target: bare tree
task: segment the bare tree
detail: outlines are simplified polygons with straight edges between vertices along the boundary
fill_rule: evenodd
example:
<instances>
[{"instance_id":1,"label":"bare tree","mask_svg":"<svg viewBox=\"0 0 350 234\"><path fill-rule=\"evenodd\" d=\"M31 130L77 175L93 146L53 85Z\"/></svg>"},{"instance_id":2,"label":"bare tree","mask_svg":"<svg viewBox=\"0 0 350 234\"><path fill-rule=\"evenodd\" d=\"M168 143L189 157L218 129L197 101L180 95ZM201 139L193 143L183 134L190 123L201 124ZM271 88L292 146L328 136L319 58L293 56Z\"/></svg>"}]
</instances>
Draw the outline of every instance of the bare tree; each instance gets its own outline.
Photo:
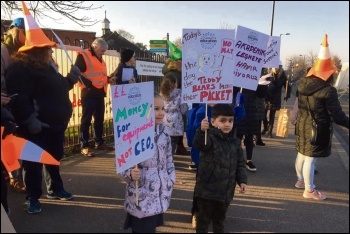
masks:
<instances>
[{"instance_id":1,"label":"bare tree","mask_svg":"<svg viewBox=\"0 0 350 234\"><path fill-rule=\"evenodd\" d=\"M233 27L226 22L222 22L220 26L220 29L224 29L229 30L227 29L232 29Z\"/></svg>"},{"instance_id":2,"label":"bare tree","mask_svg":"<svg viewBox=\"0 0 350 234\"><path fill-rule=\"evenodd\" d=\"M134 35L133 35L125 30L124 29L120 29L116 31L118 32L117 33L126 39L131 42L133 42L134 38Z\"/></svg>"},{"instance_id":3,"label":"bare tree","mask_svg":"<svg viewBox=\"0 0 350 234\"><path fill-rule=\"evenodd\" d=\"M77 17L77 12L80 10L87 11L91 11L104 7L102 6L93 7L95 6L89 2L83 1L25 1L26 5L37 22L40 23L40 20L44 20L47 18L51 19L58 23L62 19L61 17L55 18L52 14L53 12L58 13L62 16L67 18L80 26L85 27L94 25L99 22L99 20L93 19L85 15L92 15L90 14L86 14L82 17ZM1 15L7 17L5 18L11 19L13 14L15 14L18 12L22 12L22 6L20 1L1 1ZM86 3L90 5L86 5Z\"/></svg>"},{"instance_id":4,"label":"bare tree","mask_svg":"<svg viewBox=\"0 0 350 234\"><path fill-rule=\"evenodd\" d=\"M339 70L341 70L342 64L342 62L340 58L336 55L335 55L332 57L333 63L337 68Z\"/></svg>"},{"instance_id":5,"label":"bare tree","mask_svg":"<svg viewBox=\"0 0 350 234\"><path fill-rule=\"evenodd\" d=\"M173 43L175 46L181 50L182 50L182 42L181 37L180 37L176 39Z\"/></svg>"},{"instance_id":6,"label":"bare tree","mask_svg":"<svg viewBox=\"0 0 350 234\"><path fill-rule=\"evenodd\" d=\"M134 44L143 51L147 51L148 49L147 50L147 45L142 44L144 43L138 42Z\"/></svg>"}]
</instances>

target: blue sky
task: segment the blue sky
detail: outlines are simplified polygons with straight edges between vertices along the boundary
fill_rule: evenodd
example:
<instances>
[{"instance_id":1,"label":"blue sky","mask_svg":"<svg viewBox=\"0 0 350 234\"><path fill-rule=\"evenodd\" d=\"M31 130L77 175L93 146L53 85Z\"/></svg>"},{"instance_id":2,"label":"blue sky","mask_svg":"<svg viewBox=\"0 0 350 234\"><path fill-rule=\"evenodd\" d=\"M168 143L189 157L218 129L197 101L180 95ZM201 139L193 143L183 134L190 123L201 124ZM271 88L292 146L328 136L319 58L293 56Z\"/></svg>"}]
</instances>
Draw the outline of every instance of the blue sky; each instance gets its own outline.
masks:
<instances>
[{"instance_id":1,"label":"blue sky","mask_svg":"<svg viewBox=\"0 0 350 234\"><path fill-rule=\"evenodd\" d=\"M239 1L225 2L220 1L204 2L182 1L149 1L145 2L119 1L107 2L106 1L94 2L94 6L104 6L96 11L90 16L100 21L95 25L83 28L74 23L67 20L62 21L62 24L40 21L42 26L51 28L87 31L95 31L97 36L102 36L101 23L107 10L107 18L110 22L110 30L115 31L122 28L136 37L134 41L149 45L149 40L163 39L169 33L171 42L181 37L183 28L221 29L225 28L232 29L239 25L270 35L272 14L272 1L257 2L253 1L243 2ZM288 65L287 59L293 56L314 54L318 54L323 37L326 32L329 36L329 47L331 55L338 55L343 62L349 62L349 1L295 1L289 2L275 1L275 5L273 25L273 35L277 37L281 34L290 33L290 35L282 35L281 50L281 58L284 65Z\"/></svg>"}]
</instances>

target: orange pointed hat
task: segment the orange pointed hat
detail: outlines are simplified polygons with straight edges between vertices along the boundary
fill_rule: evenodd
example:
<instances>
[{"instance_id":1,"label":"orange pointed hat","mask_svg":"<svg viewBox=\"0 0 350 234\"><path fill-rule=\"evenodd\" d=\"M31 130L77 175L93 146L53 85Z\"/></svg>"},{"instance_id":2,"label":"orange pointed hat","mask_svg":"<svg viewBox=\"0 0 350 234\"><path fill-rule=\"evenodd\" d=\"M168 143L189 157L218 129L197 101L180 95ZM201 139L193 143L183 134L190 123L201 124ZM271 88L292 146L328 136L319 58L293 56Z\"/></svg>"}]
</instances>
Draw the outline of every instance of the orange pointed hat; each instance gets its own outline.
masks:
<instances>
[{"instance_id":1,"label":"orange pointed hat","mask_svg":"<svg viewBox=\"0 0 350 234\"><path fill-rule=\"evenodd\" d=\"M318 77L325 81L338 69L333 65L333 62L331 58L329 49L328 44L328 36L326 33L322 42L320 50L314 66L308 72L306 77L313 75Z\"/></svg>"},{"instance_id":2,"label":"orange pointed hat","mask_svg":"<svg viewBox=\"0 0 350 234\"><path fill-rule=\"evenodd\" d=\"M36 47L52 47L56 45L56 43L48 39L48 38L44 33L30 13L24 1L20 1L22 2L22 7L24 15L24 19L26 32L26 36L25 45L19 48L18 52L22 52L30 50Z\"/></svg>"}]
</instances>

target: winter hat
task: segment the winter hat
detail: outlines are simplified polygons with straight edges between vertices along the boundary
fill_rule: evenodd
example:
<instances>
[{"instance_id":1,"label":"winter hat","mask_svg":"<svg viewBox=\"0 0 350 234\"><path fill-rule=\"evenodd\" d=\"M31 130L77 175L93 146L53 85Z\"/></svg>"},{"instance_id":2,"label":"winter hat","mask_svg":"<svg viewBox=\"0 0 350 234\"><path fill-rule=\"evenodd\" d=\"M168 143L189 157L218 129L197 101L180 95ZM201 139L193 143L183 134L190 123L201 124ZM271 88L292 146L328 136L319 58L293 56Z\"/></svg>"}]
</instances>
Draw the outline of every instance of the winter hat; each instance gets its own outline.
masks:
<instances>
[{"instance_id":1,"label":"winter hat","mask_svg":"<svg viewBox=\"0 0 350 234\"><path fill-rule=\"evenodd\" d=\"M334 73L337 69L333 64L328 46L328 36L326 33L322 42L320 50L314 66L309 70L306 77L312 76L313 75L318 77L325 81Z\"/></svg>"},{"instance_id":2,"label":"winter hat","mask_svg":"<svg viewBox=\"0 0 350 234\"><path fill-rule=\"evenodd\" d=\"M24 16L24 20L26 32L26 36L25 45L19 48L18 52L22 52L30 50L36 47L52 47L56 45L56 43L48 39L48 38L44 33L32 16L24 2L25 1L22 1L22 5Z\"/></svg>"},{"instance_id":3,"label":"winter hat","mask_svg":"<svg viewBox=\"0 0 350 234\"><path fill-rule=\"evenodd\" d=\"M10 28L10 29L14 27L18 27L20 29L25 29L24 18L21 17L19 18L14 19L9 28Z\"/></svg>"},{"instance_id":4,"label":"winter hat","mask_svg":"<svg viewBox=\"0 0 350 234\"><path fill-rule=\"evenodd\" d=\"M122 48L121 55L121 61L124 63L128 62L133 56L135 52L134 51L134 50L126 48L124 48L123 50Z\"/></svg>"}]
</instances>

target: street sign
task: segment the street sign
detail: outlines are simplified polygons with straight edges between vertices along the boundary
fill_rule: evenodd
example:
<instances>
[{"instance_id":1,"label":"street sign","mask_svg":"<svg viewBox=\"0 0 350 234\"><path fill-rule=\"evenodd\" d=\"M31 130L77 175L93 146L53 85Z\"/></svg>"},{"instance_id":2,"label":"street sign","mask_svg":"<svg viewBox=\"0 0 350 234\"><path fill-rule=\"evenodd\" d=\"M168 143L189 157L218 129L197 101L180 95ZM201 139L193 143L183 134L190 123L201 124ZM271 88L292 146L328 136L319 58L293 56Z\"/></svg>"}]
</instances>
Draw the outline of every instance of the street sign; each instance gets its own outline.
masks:
<instances>
[{"instance_id":1,"label":"street sign","mask_svg":"<svg viewBox=\"0 0 350 234\"><path fill-rule=\"evenodd\" d=\"M165 52L163 53L167 52L167 49L166 48L152 48L148 51L154 53L158 53Z\"/></svg>"},{"instance_id":2,"label":"street sign","mask_svg":"<svg viewBox=\"0 0 350 234\"><path fill-rule=\"evenodd\" d=\"M150 48L166 48L167 46L167 44L150 44Z\"/></svg>"},{"instance_id":3,"label":"street sign","mask_svg":"<svg viewBox=\"0 0 350 234\"><path fill-rule=\"evenodd\" d=\"M150 44L167 44L167 40L150 40Z\"/></svg>"}]
</instances>

